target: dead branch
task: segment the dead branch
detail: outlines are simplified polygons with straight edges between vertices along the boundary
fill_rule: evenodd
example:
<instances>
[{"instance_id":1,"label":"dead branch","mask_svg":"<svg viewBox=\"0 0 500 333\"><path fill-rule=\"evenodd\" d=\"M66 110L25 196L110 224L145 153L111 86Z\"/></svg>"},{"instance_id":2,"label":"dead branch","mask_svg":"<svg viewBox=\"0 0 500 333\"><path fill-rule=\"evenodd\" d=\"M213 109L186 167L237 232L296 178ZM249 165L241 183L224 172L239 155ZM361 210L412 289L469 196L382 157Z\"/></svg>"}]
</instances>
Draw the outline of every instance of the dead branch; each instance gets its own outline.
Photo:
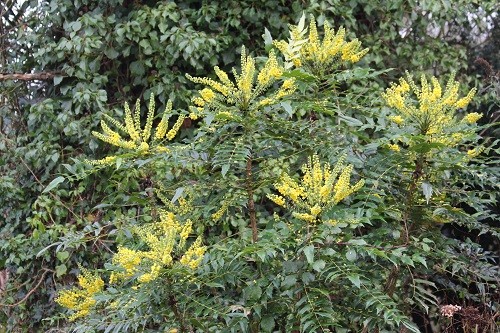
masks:
<instances>
[{"instance_id":1,"label":"dead branch","mask_svg":"<svg viewBox=\"0 0 500 333\"><path fill-rule=\"evenodd\" d=\"M58 75L61 75L61 73L53 72L41 72L39 73L21 73L5 74L1 74L0 72L0 81L17 80L29 81L34 80L46 80L51 79Z\"/></svg>"}]
</instances>

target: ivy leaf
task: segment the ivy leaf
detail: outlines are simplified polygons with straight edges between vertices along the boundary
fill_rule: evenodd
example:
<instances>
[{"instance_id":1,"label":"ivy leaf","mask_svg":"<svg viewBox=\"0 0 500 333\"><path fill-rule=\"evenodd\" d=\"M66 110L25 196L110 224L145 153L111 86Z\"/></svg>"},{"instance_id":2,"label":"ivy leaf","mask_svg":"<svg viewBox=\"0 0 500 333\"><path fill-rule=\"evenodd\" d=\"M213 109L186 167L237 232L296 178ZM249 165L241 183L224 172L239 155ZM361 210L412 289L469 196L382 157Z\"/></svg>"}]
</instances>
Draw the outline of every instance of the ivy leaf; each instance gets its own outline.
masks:
<instances>
[{"instance_id":1,"label":"ivy leaf","mask_svg":"<svg viewBox=\"0 0 500 333\"><path fill-rule=\"evenodd\" d=\"M243 290L244 297L248 300L252 300L256 301L257 300L261 297L262 293L262 291L260 287L256 284L254 283L252 283Z\"/></svg>"},{"instance_id":2,"label":"ivy leaf","mask_svg":"<svg viewBox=\"0 0 500 333\"><path fill-rule=\"evenodd\" d=\"M61 251L56 254L56 256L61 262L63 261L69 257L69 252L67 251Z\"/></svg>"},{"instance_id":3,"label":"ivy leaf","mask_svg":"<svg viewBox=\"0 0 500 333\"><path fill-rule=\"evenodd\" d=\"M57 76L54 76L53 81L55 86L59 85L62 82L63 76L59 76L61 75Z\"/></svg>"},{"instance_id":4,"label":"ivy leaf","mask_svg":"<svg viewBox=\"0 0 500 333\"><path fill-rule=\"evenodd\" d=\"M275 322L273 317L271 316L265 316L261 321L260 325L262 329L263 332L272 332L275 326Z\"/></svg>"},{"instance_id":5,"label":"ivy leaf","mask_svg":"<svg viewBox=\"0 0 500 333\"><path fill-rule=\"evenodd\" d=\"M65 264L61 264L61 265L56 266L56 275L57 277L61 277L62 275L66 274L67 270L67 266Z\"/></svg>"},{"instance_id":6,"label":"ivy leaf","mask_svg":"<svg viewBox=\"0 0 500 333\"><path fill-rule=\"evenodd\" d=\"M355 250L353 249L351 249L347 251L346 255L345 255L347 260L353 262L351 261L355 261L357 258L357 254Z\"/></svg>"}]
</instances>

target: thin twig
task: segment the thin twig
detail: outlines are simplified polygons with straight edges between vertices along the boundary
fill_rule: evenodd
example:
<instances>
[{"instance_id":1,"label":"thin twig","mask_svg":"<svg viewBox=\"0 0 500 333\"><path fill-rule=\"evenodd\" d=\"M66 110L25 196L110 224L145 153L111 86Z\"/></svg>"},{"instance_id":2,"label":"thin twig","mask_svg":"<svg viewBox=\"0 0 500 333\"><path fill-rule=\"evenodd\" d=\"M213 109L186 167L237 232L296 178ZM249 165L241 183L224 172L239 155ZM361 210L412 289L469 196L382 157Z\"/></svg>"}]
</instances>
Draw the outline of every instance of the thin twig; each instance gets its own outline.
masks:
<instances>
[{"instance_id":1,"label":"thin twig","mask_svg":"<svg viewBox=\"0 0 500 333\"><path fill-rule=\"evenodd\" d=\"M4 74L0 74L0 81L17 80L27 81L38 80L48 80L53 78L58 75L61 75L61 72L41 72L39 73L16 73Z\"/></svg>"},{"instance_id":2,"label":"thin twig","mask_svg":"<svg viewBox=\"0 0 500 333\"><path fill-rule=\"evenodd\" d=\"M52 272L52 270L46 269L44 267L44 271L38 282L35 286L35 287L30 290L21 300L13 304L0 304L0 306L11 307L15 307L26 301L38 288L41 284L42 283L45 276L48 272Z\"/></svg>"}]
</instances>

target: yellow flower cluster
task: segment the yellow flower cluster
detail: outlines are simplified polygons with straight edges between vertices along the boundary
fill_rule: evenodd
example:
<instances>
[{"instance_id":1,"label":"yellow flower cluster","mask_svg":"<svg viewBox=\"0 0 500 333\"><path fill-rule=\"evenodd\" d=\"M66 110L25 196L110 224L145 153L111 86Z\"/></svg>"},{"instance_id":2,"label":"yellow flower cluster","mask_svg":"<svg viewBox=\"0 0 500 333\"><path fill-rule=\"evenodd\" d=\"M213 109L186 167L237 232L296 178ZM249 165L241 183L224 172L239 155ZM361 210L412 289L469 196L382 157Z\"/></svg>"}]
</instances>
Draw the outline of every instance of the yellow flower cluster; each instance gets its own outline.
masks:
<instances>
[{"instance_id":1,"label":"yellow flower cluster","mask_svg":"<svg viewBox=\"0 0 500 333\"><path fill-rule=\"evenodd\" d=\"M354 185L349 184L353 168L353 165L345 165L345 157L341 157L333 168L326 162L323 166L319 161L318 156L313 155L306 164L302 166L303 177L300 183L296 182L286 173L282 175L278 183L274 185L280 195L271 194L267 197L280 206L286 207L286 200L291 201L292 215L297 218L311 223L315 222L323 211L337 204L344 199L361 188L364 183L363 179L359 181Z\"/></svg>"},{"instance_id":2,"label":"yellow flower cluster","mask_svg":"<svg viewBox=\"0 0 500 333\"><path fill-rule=\"evenodd\" d=\"M107 115L104 116L108 122L116 127L119 131L113 131L105 120L101 121L102 134L93 130L92 134L99 139L110 144L129 150L134 150L140 153L144 154L149 152L151 141L155 144L154 151L159 153L164 152L168 152L168 149L156 144L156 142L166 138L171 141L178 132L184 120L184 116L180 116L167 134L168 126L168 121L171 115L172 109L172 102L168 101L166 108L160 121L155 130L152 140L151 140L155 106L154 96L151 93L145 125L141 128L140 100L137 100L134 111L132 111L126 102L124 106L125 114L124 124L123 124ZM94 161L90 161L91 164L98 165L108 165L114 162L117 156L111 156L100 160ZM120 132L128 135L129 139L123 138Z\"/></svg>"},{"instance_id":3,"label":"yellow flower cluster","mask_svg":"<svg viewBox=\"0 0 500 333\"><path fill-rule=\"evenodd\" d=\"M466 107L476 93L475 87L463 98L458 98L459 83L454 80L454 75L452 75L444 90L444 92L437 78L432 77L429 83L425 75L421 75L421 83L419 88L407 72L407 78L400 78L398 84L392 84L382 95L389 106L395 108L398 114L394 116L389 117L389 119L399 125L406 123L414 126L418 129L418 134L432 136L433 141L445 143L451 141L445 138L445 129L449 128L457 124L455 117L456 109ZM478 120L477 113L472 113L464 117L465 122L472 123ZM417 97L417 106L411 98L410 91Z\"/></svg>"},{"instance_id":4,"label":"yellow flower cluster","mask_svg":"<svg viewBox=\"0 0 500 333\"><path fill-rule=\"evenodd\" d=\"M473 124L477 122L482 116L483 115L475 112L473 112L468 114L461 120L464 122L469 124Z\"/></svg>"},{"instance_id":5,"label":"yellow flower cluster","mask_svg":"<svg viewBox=\"0 0 500 333\"><path fill-rule=\"evenodd\" d=\"M104 281L97 275L92 274L86 269L82 268L82 274L78 276L78 283L80 288L74 287L72 289L61 291L55 301L60 305L75 312L68 318L71 321L88 315L96 303L94 295L102 291L104 286Z\"/></svg>"},{"instance_id":6,"label":"yellow flower cluster","mask_svg":"<svg viewBox=\"0 0 500 333\"><path fill-rule=\"evenodd\" d=\"M398 125L402 125L404 123L404 119L399 115L395 116L390 116L388 117L390 121L391 121Z\"/></svg>"},{"instance_id":7,"label":"yellow flower cluster","mask_svg":"<svg viewBox=\"0 0 500 333\"><path fill-rule=\"evenodd\" d=\"M193 101L196 107L192 108L193 114L189 117L196 118L203 113L205 107L219 113L224 112L228 112L227 106L234 106L240 111L255 110L263 106L273 104L288 95L294 92L296 88L294 79L286 79L278 90L266 98L261 98L267 89L282 76L284 69L278 63L275 53L271 51L267 60L263 67L257 72L255 59L249 55L247 55L244 47L242 47L241 56L241 72L238 74L233 68L233 73L235 78L234 82L230 80L228 74L216 66L214 70L220 81L217 81L209 78L193 77L187 74L187 78L196 83L200 83L208 87L199 91L200 96L194 98Z\"/></svg>"},{"instance_id":8,"label":"yellow flower cluster","mask_svg":"<svg viewBox=\"0 0 500 333\"><path fill-rule=\"evenodd\" d=\"M119 281L131 278L137 275L137 282L142 283L150 282L158 277L162 268L173 265L175 254L183 250L187 239L192 231L192 221L188 220L183 224L180 223L172 212L161 210L159 214L160 218L157 222L135 228L135 232L139 237L147 246L150 250L144 251L135 250L120 246L112 260L115 265L120 267L121 271L112 273L109 283L115 283ZM196 268L201 261L207 248L201 244L202 240L198 238L185 253L179 261L181 264L193 269Z\"/></svg>"},{"instance_id":9,"label":"yellow flower cluster","mask_svg":"<svg viewBox=\"0 0 500 333\"><path fill-rule=\"evenodd\" d=\"M388 144L388 148L393 151L398 152L400 151L400 146L397 144Z\"/></svg>"},{"instance_id":10,"label":"yellow flower cluster","mask_svg":"<svg viewBox=\"0 0 500 333\"><path fill-rule=\"evenodd\" d=\"M303 21L297 26L291 26L290 31L290 38L288 42L284 41L275 41L274 44L283 54L288 63L287 67L291 67L290 63L297 67L306 66L314 73L336 68L343 62L348 63L356 63L368 52L367 48L360 50L361 42L356 39L349 42L345 41L346 33L345 28L341 28L336 32L332 29L326 20L324 24L324 36L321 42L318 33L315 19L312 16L309 26L309 37L304 39L306 30L303 26Z\"/></svg>"}]
</instances>

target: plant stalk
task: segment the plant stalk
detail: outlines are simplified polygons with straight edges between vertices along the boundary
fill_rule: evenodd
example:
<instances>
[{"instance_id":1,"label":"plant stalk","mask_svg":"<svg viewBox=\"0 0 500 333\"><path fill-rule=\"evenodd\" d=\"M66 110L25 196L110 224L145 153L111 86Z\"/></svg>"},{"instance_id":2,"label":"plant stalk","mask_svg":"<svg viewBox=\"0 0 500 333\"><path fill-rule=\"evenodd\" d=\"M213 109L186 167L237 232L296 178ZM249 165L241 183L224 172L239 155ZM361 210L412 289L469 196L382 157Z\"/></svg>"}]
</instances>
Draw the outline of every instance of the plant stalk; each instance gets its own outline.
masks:
<instances>
[{"instance_id":1,"label":"plant stalk","mask_svg":"<svg viewBox=\"0 0 500 333\"><path fill-rule=\"evenodd\" d=\"M252 165L252 156L249 156L246 163L246 183L248 198L248 208L250 221L250 225L252 230L252 241L255 242L257 241L258 234L256 216L255 203L253 197L253 188Z\"/></svg>"}]
</instances>

